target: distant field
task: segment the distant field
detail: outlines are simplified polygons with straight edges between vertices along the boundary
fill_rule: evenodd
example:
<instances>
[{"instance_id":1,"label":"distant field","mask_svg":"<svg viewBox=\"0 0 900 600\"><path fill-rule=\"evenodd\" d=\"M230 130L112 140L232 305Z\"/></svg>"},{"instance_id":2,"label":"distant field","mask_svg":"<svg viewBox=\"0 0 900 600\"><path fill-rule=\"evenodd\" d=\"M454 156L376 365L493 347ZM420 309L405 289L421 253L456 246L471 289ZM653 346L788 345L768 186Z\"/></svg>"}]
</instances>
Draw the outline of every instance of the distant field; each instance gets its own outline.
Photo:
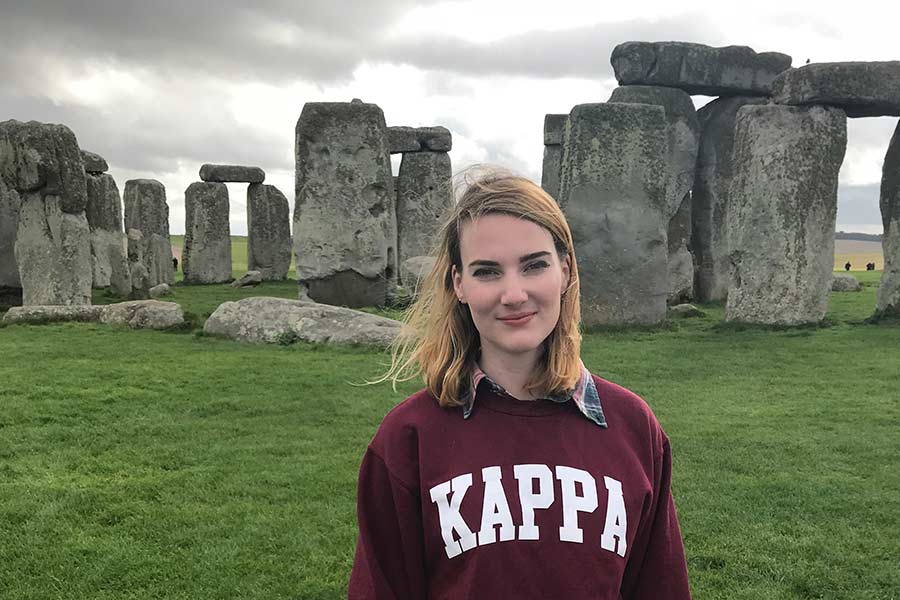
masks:
<instances>
[{"instance_id":1,"label":"distant field","mask_svg":"<svg viewBox=\"0 0 900 600\"><path fill-rule=\"evenodd\" d=\"M231 236L232 242L232 270L235 278L239 277L247 271L247 236ZM170 237L174 256L181 260L184 235L172 235ZM292 258L289 274L289 278L294 278L294 262ZM179 270L177 276L177 280L181 281L181 268L179 265Z\"/></svg>"},{"instance_id":2,"label":"distant field","mask_svg":"<svg viewBox=\"0 0 900 600\"><path fill-rule=\"evenodd\" d=\"M835 248L834 269L843 271L846 262L851 262L851 271L865 271L865 265L869 262L874 262L878 271L883 270L883 257L882 246L880 242L861 241L853 240L835 240Z\"/></svg>"}]
</instances>

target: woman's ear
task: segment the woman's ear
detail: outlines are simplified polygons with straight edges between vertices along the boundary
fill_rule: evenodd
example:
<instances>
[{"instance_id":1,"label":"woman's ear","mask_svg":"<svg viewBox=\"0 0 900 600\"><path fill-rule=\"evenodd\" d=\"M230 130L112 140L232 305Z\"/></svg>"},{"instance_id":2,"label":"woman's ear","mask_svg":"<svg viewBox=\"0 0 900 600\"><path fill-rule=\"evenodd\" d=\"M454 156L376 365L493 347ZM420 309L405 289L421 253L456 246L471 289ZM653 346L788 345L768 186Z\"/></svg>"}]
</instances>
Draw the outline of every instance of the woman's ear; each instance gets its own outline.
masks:
<instances>
[{"instance_id":1,"label":"woman's ear","mask_svg":"<svg viewBox=\"0 0 900 600\"><path fill-rule=\"evenodd\" d=\"M563 295L569 287L571 274L570 263L570 255L567 254L561 263L562 277L561 291L561 295Z\"/></svg>"},{"instance_id":2,"label":"woman's ear","mask_svg":"<svg viewBox=\"0 0 900 600\"><path fill-rule=\"evenodd\" d=\"M464 295L461 288L461 275L457 269L455 265L451 265L451 276L453 283L454 291L460 303L466 304Z\"/></svg>"}]
</instances>

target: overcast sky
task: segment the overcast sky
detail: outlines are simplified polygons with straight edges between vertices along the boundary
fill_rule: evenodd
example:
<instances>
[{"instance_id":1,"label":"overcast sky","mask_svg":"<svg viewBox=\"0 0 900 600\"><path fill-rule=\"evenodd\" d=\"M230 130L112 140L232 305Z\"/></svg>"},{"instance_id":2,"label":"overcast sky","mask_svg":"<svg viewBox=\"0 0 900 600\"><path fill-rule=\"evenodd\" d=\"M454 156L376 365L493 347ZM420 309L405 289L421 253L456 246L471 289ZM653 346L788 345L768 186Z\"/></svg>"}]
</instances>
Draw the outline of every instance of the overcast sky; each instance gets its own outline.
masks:
<instances>
[{"instance_id":1,"label":"overcast sky","mask_svg":"<svg viewBox=\"0 0 900 600\"><path fill-rule=\"evenodd\" d=\"M152 2L121 0L0 0L0 118L64 123L73 129L82 148L104 155L121 191L129 178L155 178L166 184L172 233L184 231L183 193L206 161L262 166L271 182L293 200L294 128L304 102L362 100L380 105L389 125L444 125L452 131L454 170L475 162L497 163L540 181L543 118L546 113L568 113L575 104L606 101L616 85L608 58L615 45L628 40L681 40L718 46L734 44L792 55L794 67L811 61L900 60L896 29L900 14L894 3L854 2L850 10L827 9L822 2L757 1L751 4L684 0L659 2L536 1L276 0L159 0ZM881 233L878 192L884 154L897 118L849 119L848 146L840 181L838 229ZM245 186L230 184L232 234L246 233ZM698 107L710 99L695 96Z\"/></svg>"}]
</instances>

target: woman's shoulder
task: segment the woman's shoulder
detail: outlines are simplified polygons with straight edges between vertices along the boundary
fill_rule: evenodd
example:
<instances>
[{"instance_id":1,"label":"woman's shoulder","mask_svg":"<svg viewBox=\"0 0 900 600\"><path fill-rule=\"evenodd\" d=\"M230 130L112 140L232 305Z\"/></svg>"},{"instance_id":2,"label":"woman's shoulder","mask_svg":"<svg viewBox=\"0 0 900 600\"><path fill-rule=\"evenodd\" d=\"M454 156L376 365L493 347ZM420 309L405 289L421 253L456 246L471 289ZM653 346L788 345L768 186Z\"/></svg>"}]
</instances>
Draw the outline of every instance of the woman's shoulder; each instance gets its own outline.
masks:
<instances>
[{"instance_id":1,"label":"woman's shoulder","mask_svg":"<svg viewBox=\"0 0 900 600\"><path fill-rule=\"evenodd\" d=\"M383 441L395 440L399 436L417 435L419 431L426 429L437 421L444 421L455 414L461 418L461 409L442 408L432 394L426 389L422 389L408 397L392 408L385 416L380 425L375 439Z\"/></svg>"}]
</instances>

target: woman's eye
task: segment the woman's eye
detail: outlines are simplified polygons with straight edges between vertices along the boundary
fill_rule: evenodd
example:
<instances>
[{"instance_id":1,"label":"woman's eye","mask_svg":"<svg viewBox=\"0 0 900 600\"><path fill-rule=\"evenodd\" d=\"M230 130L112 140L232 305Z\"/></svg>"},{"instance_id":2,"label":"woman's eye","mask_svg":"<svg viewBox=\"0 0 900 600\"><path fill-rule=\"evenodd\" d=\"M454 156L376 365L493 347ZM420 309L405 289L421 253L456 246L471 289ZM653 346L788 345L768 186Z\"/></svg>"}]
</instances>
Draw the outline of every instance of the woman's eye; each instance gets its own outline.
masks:
<instances>
[{"instance_id":1,"label":"woman's eye","mask_svg":"<svg viewBox=\"0 0 900 600\"><path fill-rule=\"evenodd\" d=\"M535 261L537 262L529 263L525 268L526 272L527 271L541 270L550 266L546 261Z\"/></svg>"},{"instance_id":2,"label":"woman's eye","mask_svg":"<svg viewBox=\"0 0 900 600\"><path fill-rule=\"evenodd\" d=\"M479 268L473 272L473 277L488 277L496 275L497 271L493 269Z\"/></svg>"}]
</instances>

